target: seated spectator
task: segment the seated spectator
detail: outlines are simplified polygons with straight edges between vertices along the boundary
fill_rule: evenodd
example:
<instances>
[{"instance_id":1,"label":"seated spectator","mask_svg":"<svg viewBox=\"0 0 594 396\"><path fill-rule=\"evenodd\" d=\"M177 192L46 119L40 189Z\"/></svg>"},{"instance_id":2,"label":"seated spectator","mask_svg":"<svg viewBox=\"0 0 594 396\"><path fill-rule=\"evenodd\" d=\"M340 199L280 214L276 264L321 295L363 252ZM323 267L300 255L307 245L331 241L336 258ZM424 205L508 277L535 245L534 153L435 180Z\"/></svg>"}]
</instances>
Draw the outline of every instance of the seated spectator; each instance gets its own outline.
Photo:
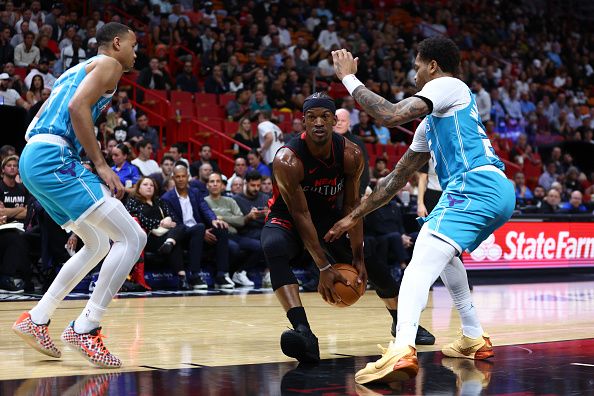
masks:
<instances>
[{"instance_id":1,"label":"seated spectator","mask_svg":"<svg viewBox=\"0 0 594 396\"><path fill-rule=\"evenodd\" d=\"M249 103L251 96L251 91L248 89L238 89L235 94L235 99L228 102L226 106L226 114L234 121L238 121L247 116L250 111L250 107Z\"/></svg>"},{"instance_id":2,"label":"seated spectator","mask_svg":"<svg viewBox=\"0 0 594 396\"><path fill-rule=\"evenodd\" d=\"M585 213L588 211L586 206L582 202L583 197L581 192L577 190L571 192L569 201L562 204L560 212L565 213L577 214L581 213Z\"/></svg>"},{"instance_id":3,"label":"seated spectator","mask_svg":"<svg viewBox=\"0 0 594 396\"><path fill-rule=\"evenodd\" d=\"M154 173L160 173L160 168L156 161L151 159L153 151L152 144L147 140L142 140L136 144L136 148L138 152L138 156L131 163L137 167L140 171L143 176L148 176Z\"/></svg>"},{"instance_id":4,"label":"seated spectator","mask_svg":"<svg viewBox=\"0 0 594 396\"><path fill-rule=\"evenodd\" d=\"M538 180L538 184L546 190L550 189L553 183L558 180L559 175L557 173L557 165L553 160L547 163L545 171L541 174Z\"/></svg>"},{"instance_id":5,"label":"seated spectator","mask_svg":"<svg viewBox=\"0 0 594 396\"><path fill-rule=\"evenodd\" d=\"M232 75L231 78L229 85L230 92L235 93L240 90L245 89L245 86L243 82L243 76L241 73L237 72Z\"/></svg>"},{"instance_id":6,"label":"seated spectator","mask_svg":"<svg viewBox=\"0 0 594 396\"><path fill-rule=\"evenodd\" d=\"M208 144L202 144L199 154L199 159L193 162L190 166L190 172L193 177L197 177L199 173L199 169L202 164L210 164L212 168L211 172L220 172L217 159L212 159L212 147ZM203 181L207 184L208 179Z\"/></svg>"},{"instance_id":7,"label":"seated spectator","mask_svg":"<svg viewBox=\"0 0 594 396\"><path fill-rule=\"evenodd\" d=\"M287 133L283 133L283 137L282 139L284 143L287 143L292 139L301 135L302 132L304 131L302 119L298 118L294 118L292 121L291 126L291 131Z\"/></svg>"},{"instance_id":8,"label":"seated spectator","mask_svg":"<svg viewBox=\"0 0 594 396\"><path fill-rule=\"evenodd\" d=\"M182 247L179 243L184 226L173 221L170 207L158 197L156 187L152 178L144 176L139 179L134 188L134 193L129 196L125 205L129 213L136 218L148 236L145 252L161 255L165 257L169 266L178 277L178 290L188 290L189 286L184 268ZM202 289L207 287L199 276L193 276L192 281L193 289Z\"/></svg>"},{"instance_id":9,"label":"seated spectator","mask_svg":"<svg viewBox=\"0 0 594 396\"><path fill-rule=\"evenodd\" d=\"M360 110L355 107L355 102L353 97L351 96L347 96L343 98L342 108L346 109L349 113L350 125L354 126L360 123Z\"/></svg>"},{"instance_id":10,"label":"seated spectator","mask_svg":"<svg viewBox=\"0 0 594 396\"><path fill-rule=\"evenodd\" d=\"M230 197L223 196L224 187L222 183L222 179L219 173L214 172L209 176L208 185L209 196L204 199L216 215L219 220L222 220L229 224L229 250L235 264L232 279L236 285L245 286L254 286L254 282L247 277L247 270L256 267L263 259L263 252L259 239L239 234L238 230L242 228L245 224L245 217L235 200ZM239 255L242 251L247 255Z\"/></svg>"},{"instance_id":11,"label":"seated spectator","mask_svg":"<svg viewBox=\"0 0 594 396\"><path fill-rule=\"evenodd\" d=\"M255 148L249 152L247 156L247 160L249 165L248 172L253 171L257 171L260 175L271 176L271 172L268 166L261 162L261 157L259 152Z\"/></svg>"},{"instance_id":12,"label":"seated spectator","mask_svg":"<svg viewBox=\"0 0 594 396\"><path fill-rule=\"evenodd\" d=\"M41 75L35 75L32 80L31 86L30 87L26 94L27 103L31 106L35 105L35 104L41 100L41 95L44 88L44 83L43 79Z\"/></svg>"},{"instance_id":13,"label":"seated spectator","mask_svg":"<svg viewBox=\"0 0 594 396\"><path fill-rule=\"evenodd\" d=\"M386 145L391 143L390 138L391 138L390 133L390 132L387 127L386 127L381 124L381 120L377 119L374 119L373 122L372 129L374 133L378 140L378 144Z\"/></svg>"},{"instance_id":14,"label":"seated spectator","mask_svg":"<svg viewBox=\"0 0 594 396\"><path fill-rule=\"evenodd\" d=\"M32 69L26 77L24 82L27 87L30 87L33 77L37 75L41 75L44 83L44 87L52 88L57 78L49 71L49 62L47 58L41 58L38 65L36 69Z\"/></svg>"},{"instance_id":15,"label":"seated spectator","mask_svg":"<svg viewBox=\"0 0 594 396\"><path fill-rule=\"evenodd\" d=\"M29 260L26 240L24 234L24 221L27 214L27 205L30 195L22 183L17 182L18 170L18 157L13 154L2 159L2 177L0 181L0 291L11 293L23 293L27 282L27 289L32 292L31 277L31 264Z\"/></svg>"},{"instance_id":16,"label":"seated spectator","mask_svg":"<svg viewBox=\"0 0 594 396\"><path fill-rule=\"evenodd\" d=\"M364 111L360 111L359 116L359 123L353 126L352 130L353 134L361 138L365 143L369 143L374 144L378 142L378 139L371 124L369 115Z\"/></svg>"},{"instance_id":17,"label":"seated spectator","mask_svg":"<svg viewBox=\"0 0 594 396\"><path fill-rule=\"evenodd\" d=\"M235 195L243 193L245 180L242 177L236 176L231 183L228 183L228 186L230 186L230 190L228 192L231 197L235 196Z\"/></svg>"},{"instance_id":18,"label":"seated spectator","mask_svg":"<svg viewBox=\"0 0 594 396\"><path fill-rule=\"evenodd\" d=\"M229 84L224 78L222 69L220 65L215 65L212 70L212 73L206 79L204 85L205 92L210 93L219 94L223 94L229 92Z\"/></svg>"},{"instance_id":19,"label":"seated spectator","mask_svg":"<svg viewBox=\"0 0 594 396\"><path fill-rule=\"evenodd\" d=\"M215 249L215 260L216 268L215 285L222 288L233 288L234 284L229 275L228 224L221 220L217 220L216 216L198 192L189 186L189 180L190 176L187 167L180 165L174 167L173 176L175 187L163 195L162 199L170 206L173 222L183 225L181 237L176 241L189 249L190 268L191 274L198 274L200 270L204 242ZM192 276L189 283L192 284Z\"/></svg>"},{"instance_id":20,"label":"seated spectator","mask_svg":"<svg viewBox=\"0 0 594 396\"><path fill-rule=\"evenodd\" d=\"M1 105L10 106L17 106L21 107L25 109L29 109L30 105L24 100L21 97L17 91L9 87L10 80L10 76L6 73L0 73L0 99Z\"/></svg>"},{"instance_id":21,"label":"seated spectator","mask_svg":"<svg viewBox=\"0 0 594 396\"><path fill-rule=\"evenodd\" d=\"M262 178L260 191L270 197L272 197L273 189L273 185L272 178L269 176L263 176Z\"/></svg>"},{"instance_id":22,"label":"seated spectator","mask_svg":"<svg viewBox=\"0 0 594 396\"><path fill-rule=\"evenodd\" d=\"M269 197L260 191L261 187L261 176L258 172L252 171L247 174L245 180L244 187L242 192L233 196L233 199L236 201L245 217L245 226L238 231L240 235L260 241L261 232L264 225L265 219L269 211L267 204ZM267 269L262 281L262 287L271 287L270 274Z\"/></svg>"},{"instance_id":23,"label":"seated spectator","mask_svg":"<svg viewBox=\"0 0 594 396\"><path fill-rule=\"evenodd\" d=\"M35 41L35 45L39 48L40 54L40 63L44 58L49 64L49 61L55 62L57 59L56 53L60 52L59 51L57 43L50 39L50 35L46 34L40 34Z\"/></svg>"},{"instance_id":24,"label":"seated spectator","mask_svg":"<svg viewBox=\"0 0 594 396\"><path fill-rule=\"evenodd\" d=\"M39 49L34 43L35 34L31 32L24 33L24 41L16 46L14 50L14 62L15 66L20 67L31 67L36 68L39 62L40 58L40 54Z\"/></svg>"},{"instance_id":25,"label":"seated spectator","mask_svg":"<svg viewBox=\"0 0 594 396\"><path fill-rule=\"evenodd\" d=\"M548 214L552 214L559 213L560 211L561 195L557 189L552 188L548 190L547 195L544 199L539 209L539 213Z\"/></svg>"},{"instance_id":26,"label":"seated spectator","mask_svg":"<svg viewBox=\"0 0 594 396\"><path fill-rule=\"evenodd\" d=\"M172 178L173 171L175 159L169 154L165 154L161 159L160 168L159 172L154 173L149 176L156 181L158 191L163 193L169 190L168 188L168 183Z\"/></svg>"},{"instance_id":27,"label":"seated spectator","mask_svg":"<svg viewBox=\"0 0 594 396\"><path fill-rule=\"evenodd\" d=\"M197 175L193 177L190 182L190 187L196 189L203 198L208 196L208 192L207 185L209 177L213 172L212 164L207 163L203 163L198 169Z\"/></svg>"},{"instance_id":28,"label":"seated spectator","mask_svg":"<svg viewBox=\"0 0 594 396\"><path fill-rule=\"evenodd\" d=\"M179 143L175 143L170 146L169 153L174 159L176 164L180 161L184 163L188 169L190 165L188 160L187 159L183 157L183 151L184 153L183 146Z\"/></svg>"},{"instance_id":29,"label":"seated spectator","mask_svg":"<svg viewBox=\"0 0 594 396\"><path fill-rule=\"evenodd\" d=\"M372 181L375 183L377 180L386 176L390 173L390 171L387 167L387 160L384 158L380 157L376 159L375 165L373 171L373 178L376 180Z\"/></svg>"},{"instance_id":30,"label":"seated spectator","mask_svg":"<svg viewBox=\"0 0 594 396\"><path fill-rule=\"evenodd\" d=\"M75 35L72 40L72 44L69 45L63 48L61 52L60 59L62 63L63 71L65 71L74 66L85 61L86 59L86 53L82 46L82 41L81 36Z\"/></svg>"},{"instance_id":31,"label":"seated spectator","mask_svg":"<svg viewBox=\"0 0 594 396\"><path fill-rule=\"evenodd\" d=\"M252 125L248 117L244 117L240 119L239 124L238 130L233 138L237 141L247 146L251 149L255 149L259 148L259 141L257 136L254 136ZM239 144L234 144L233 149L236 157L243 157L245 158L250 150L244 148L238 145Z\"/></svg>"},{"instance_id":32,"label":"seated spectator","mask_svg":"<svg viewBox=\"0 0 594 396\"><path fill-rule=\"evenodd\" d=\"M153 127L149 126L149 122L148 117L145 113L139 112L136 115L136 123L128 128L127 139L135 144L142 140L146 140L150 142L154 150L158 151L160 147L159 137L157 131Z\"/></svg>"},{"instance_id":33,"label":"seated spectator","mask_svg":"<svg viewBox=\"0 0 594 396\"><path fill-rule=\"evenodd\" d=\"M516 206L520 207L532 204L533 194L531 190L526 186L525 181L525 175L521 172L517 172L514 176L514 181L516 197Z\"/></svg>"},{"instance_id":34,"label":"seated spectator","mask_svg":"<svg viewBox=\"0 0 594 396\"><path fill-rule=\"evenodd\" d=\"M133 185L140 179L140 173L137 167L133 165L127 160L131 150L125 144L121 143L111 150L111 156L114 163L112 170L117 174L125 188L126 192L130 194L134 192Z\"/></svg>"},{"instance_id":35,"label":"seated spectator","mask_svg":"<svg viewBox=\"0 0 594 396\"><path fill-rule=\"evenodd\" d=\"M176 84L177 90L182 91L194 93L200 92L198 81L196 77L193 73L193 66L191 61L186 61L183 68L182 72L176 77Z\"/></svg>"},{"instance_id":36,"label":"seated spectator","mask_svg":"<svg viewBox=\"0 0 594 396\"><path fill-rule=\"evenodd\" d=\"M533 195L533 205L534 205L538 208L543 205L542 204L543 200L546 195L546 191L543 186L538 185L534 188Z\"/></svg>"},{"instance_id":37,"label":"seated spectator","mask_svg":"<svg viewBox=\"0 0 594 396\"><path fill-rule=\"evenodd\" d=\"M250 109L253 115L258 111L270 112L272 109L270 105L267 100L265 93L262 89L257 89L254 93L253 99L251 101L250 105Z\"/></svg>"},{"instance_id":38,"label":"seated spectator","mask_svg":"<svg viewBox=\"0 0 594 396\"><path fill-rule=\"evenodd\" d=\"M245 176L247 172L247 161L244 157L239 157L235 159L234 166L234 172L232 176L228 179L227 190L231 191L234 181L237 178L241 179L242 183Z\"/></svg>"},{"instance_id":39,"label":"seated spectator","mask_svg":"<svg viewBox=\"0 0 594 396\"><path fill-rule=\"evenodd\" d=\"M582 189L580 179L579 181L580 173L577 167L571 165L568 169L565 175L564 188L566 194L571 195L573 191L580 190Z\"/></svg>"},{"instance_id":40,"label":"seated spectator","mask_svg":"<svg viewBox=\"0 0 594 396\"><path fill-rule=\"evenodd\" d=\"M149 66L142 70L141 71L138 76L137 83L141 86L148 89L155 89L160 90L171 89L172 85L167 74L162 71L159 67L159 58L154 57L149 60ZM138 97L136 100L141 103L143 99L143 93L140 91L138 91Z\"/></svg>"},{"instance_id":41,"label":"seated spectator","mask_svg":"<svg viewBox=\"0 0 594 396\"><path fill-rule=\"evenodd\" d=\"M125 121L127 126L133 125L136 121L137 117L137 113L129 99L126 91L122 90L118 91L116 96L113 97L112 102L112 106L108 109L108 114L113 113L117 113L118 117Z\"/></svg>"},{"instance_id":42,"label":"seated spectator","mask_svg":"<svg viewBox=\"0 0 594 396\"><path fill-rule=\"evenodd\" d=\"M528 142L527 135L523 134L518 135L518 139L515 145L512 149L510 153L510 158L522 167L525 162L529 162L534 165L539 166L541 163L540 156L538 153L534 153L532 147Z\"/></svg>"},{"instance_id":43,"label":"seated spectator","mask_svg":"<svg viewBox=\"0 0 594 396\"><path fill-rule=\"evenodd\" d=\"M10 62L14 60L14 47L10 44L12 35L11 30L9 26L4 26L0 32L0 64L4 64Z\"/></svg>"}]
</instances>

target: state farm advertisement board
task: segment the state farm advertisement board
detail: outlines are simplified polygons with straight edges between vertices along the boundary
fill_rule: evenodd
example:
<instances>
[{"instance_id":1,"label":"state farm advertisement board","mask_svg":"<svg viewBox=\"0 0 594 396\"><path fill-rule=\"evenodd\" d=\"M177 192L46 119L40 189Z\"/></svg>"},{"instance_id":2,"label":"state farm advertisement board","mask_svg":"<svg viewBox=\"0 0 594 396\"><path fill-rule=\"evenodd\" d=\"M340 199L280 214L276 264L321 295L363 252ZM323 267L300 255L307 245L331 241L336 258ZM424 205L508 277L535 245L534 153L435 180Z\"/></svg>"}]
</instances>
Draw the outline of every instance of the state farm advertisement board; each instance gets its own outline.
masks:
<instances>
[{"instance_id":1,"label":"state farm advertisement board","mask_svg":"<svg viewBox=\"0 0 594 396\"><path fill-rule=\"evenodd\" d=\"M464 264L467 269L522 269L568 267L594 267L594 223L580 222L541 222L511 221L500 228L470 254L464 253Z\"/></svg>"}]
</instances>

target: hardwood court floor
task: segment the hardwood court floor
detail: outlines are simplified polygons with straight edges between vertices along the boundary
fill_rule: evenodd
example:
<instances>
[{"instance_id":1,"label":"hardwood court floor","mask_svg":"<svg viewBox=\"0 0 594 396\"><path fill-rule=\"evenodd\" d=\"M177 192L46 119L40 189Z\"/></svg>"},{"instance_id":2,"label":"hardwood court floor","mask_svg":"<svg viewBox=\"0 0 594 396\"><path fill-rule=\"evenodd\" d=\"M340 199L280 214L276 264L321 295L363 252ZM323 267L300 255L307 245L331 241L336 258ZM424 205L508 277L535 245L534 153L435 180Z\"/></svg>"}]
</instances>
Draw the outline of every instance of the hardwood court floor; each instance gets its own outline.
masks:
<instances>
[{"instance_id":1,"label":"hardwood court floor","mask_svg":"<svg viewBox=\"0 0 594 396\"><path fill-rule=\"evenodd\" d=\"M235 294L211 296L190 296L159 298L121 298L113 301L103 322L107 346L124 361L122 372L161 369L186 369L202 366L224 366L291 361L280 352L279 335L289 324L274 295L270 294ZM591 338L594 333L594 281L584 282L474 286L473 297L483 324L496 346ZM342 356L367 356L379 354L375 344L386 344L390 339L391 318L374 292L369 291L355 306L347 308L334 308L323 302L317 293L303 293L302 298L313 330L319 338L322 359L338 358ZM61 360L45 357L27 346L9 329L21 312L33 307L34 301L22 302L0 302L0 380L95 374L107 372L92 367L76 353L64 349ZM455 339L459 322L446 289L437 286L432 293L420 322L437 336L436 346L418 348L420 352L439 350L441 345ZM70 300L62 303L52 320L50 331L58 346L64 348L58 338L67 323L77 317L87 300Z\"/></svg>"}]
</instances>

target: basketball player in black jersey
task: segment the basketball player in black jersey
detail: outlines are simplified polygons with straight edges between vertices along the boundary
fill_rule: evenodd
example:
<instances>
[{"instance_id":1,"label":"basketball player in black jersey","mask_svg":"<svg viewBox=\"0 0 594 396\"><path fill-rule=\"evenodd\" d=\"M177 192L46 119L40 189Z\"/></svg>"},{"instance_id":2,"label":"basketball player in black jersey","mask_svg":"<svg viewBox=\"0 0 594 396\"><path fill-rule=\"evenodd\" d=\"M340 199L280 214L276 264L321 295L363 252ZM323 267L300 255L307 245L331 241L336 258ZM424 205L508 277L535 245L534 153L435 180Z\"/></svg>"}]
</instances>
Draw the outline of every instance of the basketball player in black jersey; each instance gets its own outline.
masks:
<instances>
[{"instance_id":1,"label":"basketball player in black jersey","mask_svg":"<svg viewBox=\"0 0 594 396\"><path fill-rule=\"evenodd\" d=\"M392 277L387 267L382 268L370 263L364 263L362 222L337 241L326 243L321 239L337 220L360 203L359 180L364 168L363 155L359 147L332 130L336 124L335 105L332 99L324 93L316 93L305 99L303 107L305 132L291 140L277 152L273 161L273 196L269 201L270 210L260 238L270 272L273 289L294 328L284 332L281 337L281 348L284 354L303 362L317 362L320 358L317 338L311 331L305 311L300 300L298 283L291 269L291 264L305 259L308 252L320 271L318 291L327 302L336 303L339 299L334 290L334 282L348 283L330 264L337 263L351 263L359 272L358 283L367 283L367 276L376 287L378 296L383 299L393 318L393 329L396 321L396 299L400 286ZM434 337L419 325L418 344L434 344Z\"/></svg>"}]
</instances>

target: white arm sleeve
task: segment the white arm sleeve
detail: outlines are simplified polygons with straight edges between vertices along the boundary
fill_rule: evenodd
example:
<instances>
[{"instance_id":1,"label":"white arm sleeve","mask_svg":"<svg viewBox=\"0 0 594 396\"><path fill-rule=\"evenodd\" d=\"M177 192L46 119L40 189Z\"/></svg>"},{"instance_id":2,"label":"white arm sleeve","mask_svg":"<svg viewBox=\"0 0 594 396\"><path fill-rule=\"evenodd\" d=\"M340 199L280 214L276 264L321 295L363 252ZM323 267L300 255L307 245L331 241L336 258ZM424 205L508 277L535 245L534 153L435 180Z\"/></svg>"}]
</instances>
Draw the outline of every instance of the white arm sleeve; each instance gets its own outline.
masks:
<instances>
[{"instance_id":1,"label":"white arm sleeve","mask_svg":"<svg viewBox=\"0 0 594 396\"><path fill-rule=\"evenodd\" d=\"M415 95L430 100L433 106L431 114L439 117L450 115L455 111L459 110L467 106L470 102L470 91L468 87L465 83L458 79L450 77L440 77L426 83L422 90Z\"/></svg>"},{"instance_id":2,"label":"white arm sleeve","mask_svg":"<svg viewBox=\"0 0 594 396\"><path fill-rule=\"evenodd\" d=\"M426 138L426 119L423 119L416 129L412 142L409 148L415 152L429 152L430 150Z\"/></svg>"}]
</instances>

